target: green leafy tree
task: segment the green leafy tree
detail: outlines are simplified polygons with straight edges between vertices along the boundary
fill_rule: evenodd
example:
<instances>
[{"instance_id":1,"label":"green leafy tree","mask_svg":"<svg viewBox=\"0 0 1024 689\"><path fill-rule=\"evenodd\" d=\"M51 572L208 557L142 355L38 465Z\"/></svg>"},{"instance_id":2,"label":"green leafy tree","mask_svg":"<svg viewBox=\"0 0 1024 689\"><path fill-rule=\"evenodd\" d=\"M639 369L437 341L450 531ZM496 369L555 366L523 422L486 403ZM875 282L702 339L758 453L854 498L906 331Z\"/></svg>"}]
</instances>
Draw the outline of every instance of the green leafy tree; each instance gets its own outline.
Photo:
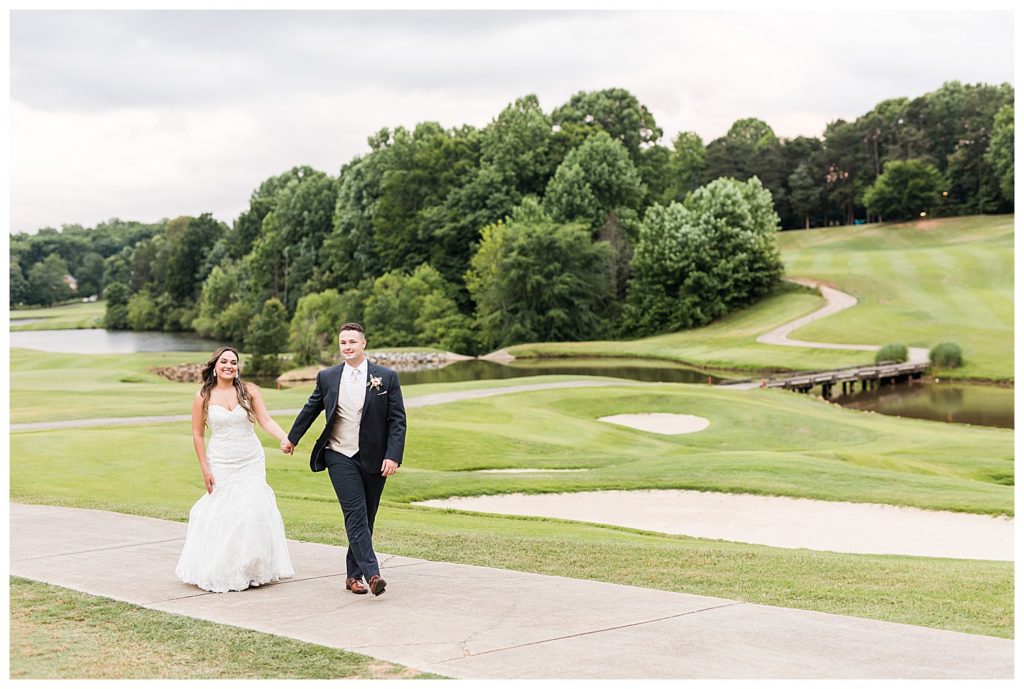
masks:
<instances>
[{"instance_id":1,"label":"green leafy tree","mask_svg":"<svg viewBox=\"0 0 1024 689\"><path fill-rule=\"evenodd\" d=\"M252 353L251 372L258 375L275 375L281 371L281 362L279 356L287 347L289 336L289 328L286 309L280 300L274 298L266 301L258 314L251 321L246 331L245 346Z\"/></svg>"},{"instance_id":2,"label":"green leafy tree","mask_svg":"<svg viewBox=\"0 0 1024 689\"><path fill-rule=\"evenodd\" d=\"M162 260L166 268L163 290L182 305L194 303L198 297L209 269L213 267L208 265L206 259L219 238L227 231L226 226L214 219L211 214L205 213L197 218L181 216L168 222L165 231L165 239L160 248L164 255Z\"/></svg>"},{"instance_id":3,"label":"green leafy tree","mask_svg":"<svg viewBox=\"0 0 1024 689\"><path fill-rule=\"evenodd\" d=\"M258 311L257 304L254 300L256 290L251 286L250 267L247 261L227 262L214 268L204 283L198 306L198 313L191 325L200 335L239 344L243 342L250 320Z\"/></svg>"},{"instance_id":4,"label":"green leafy tree","mask_svg":"<svg viewBox=\"0 0 1024 689\"><path fill-rule=\"evenodd\" d=\"M811 216L820 207L822 192L822 186L812 175L807 162L801 162L788 179L790 208L798 217L803 216L803 225L805 229L811 227Z\"/></svg>"},{"instance_id":5,"label":"green leafy tree","mask_svg":"<svg viewBox=\"0 0 1024 689\"><path fill-rule=\"evenodd\" d=\"M19 262L11 260L10 265L9 302L11 307L24 303L28 294L28 283L23 274Z\"/></svg>"},{"instance_id":6,"label":"green leafy tree","mask_svg":"<svg viewBox=\"0 0 1024 689\"><path fill-rule=\"evenodd\" d=\"M450 285L437 270L424 263L410 274L402 271L391 271L376 279L364 305L364 325L373 335L375 346L435 346L447 348L467 338L465 332L471 328L470 320L459 313Z\"/></svg>"},{"instance_id":7,"label":"green leafy tree","mask_svg":"<svg viewBox=\"0 0 1024 689\"><path fill-rule=\"evenodd\" d=\"M305 166L296 166L281 174L266 179L250 195L249 207L239 215L230 231L226 233L222 241L226 247L228 256L236 260L250 253L256 241L261 233L264 219L277 206L279 193L288 186L314 172L312 168Z\"/></svg>"},{"instance_id":8,"label":"green leafy tree","mask_svg":"<svg viewBox=\"0 0 1024 689\"><path fill-rule=\"evenodd\" d=\"M705 157L704 181L708 182L724 176L743 181L755 176L770 191L777 206L777 211L781 209L785 194L784 183L788 175L782 143L768 124L758 118L746 118L735 121L725 136L708 144Z\"/></svg>"},{"instance_id":9,"label":"green leafy tree","mask_svg":"<svg viewBox=\"0 0 1024 689\"><path fill-rule=\"evenodd\" d=\"M630 334L645 335L703 325L759 298L769 291L782 275L783 267L774 236L779 223L770 194L755 177L745 182L723 178L694 191L685 205L677 203L649 207L642 223L632 262L632 277L623 314L624 327Z\"/></svg>"},{"instance_id":10,"label":"green leafy tree","mask_svg":"<svg viewBox=\"0 0 1024 689\"><path fill-rule=\"evenodd\" d=\"M133 293L148 290L155 292L160 292L165 284L166 271L166 253L162 249L165 239L163 235L158 235L138 242L132 249L129 258L131 279L130 286Z\"/></svg>"},{"instance_id":11,"label":"green leafy tree","mask_svg":"<svg viewBox=\"0 0 1024 689\"><path fill-rule=\"evenodd\" d=\"M120 283L128 287L131 283L131 258L132 250L130 246L125 246L119 252L104 259L104 263L102 283L104 290L113 283Z\"/></svg>"},{"instance_id":12,"label":"green leafy tree","mask_svg":"<svg viewBox=\"0 0 1024 689\"><path fill-rule=\"evenodd\" d=\"M516 100L502 111L495 120L482 130L480 138L480 167L492 167L502 178L507 180L518 195L542 194L557 165L551 154L551 145L553 136L551 119L541 110L537 97L532 94Z\"/></svg>"},{"instance_id":13,"label":"green leafy tree","mask_svg":"<svg viewBox=\"0 0 1024 689\"><path fill-rule=\"evenodd\" d=\"M147 289L131 295L127 305L127 319L130 329L140 331L159 330L162 326L162 318L156 302Z\"/></svg>"},{"instance_id":14,"label":"green leafy tree","mask_svg":"<svg viewBox=\"0 0 1024 689\"><path fill-rule=\"evenodd\" d=\"M370 139L372 153L343 170L339 196L334 215L334 230L325 243L325 271L318 285L348 287L394 269L410 271L426 260L452 279L459 279L478 235L480 216L489 214L497 201L504 213L508 205L500 203L507 194L517 195L515 176L489 165L480 167L482 133L469 126L445 131L436 122L419 123L412 132L400 127L392 131L384 129ZM491 144L498 149L514 148L514 135L507 138L492 131ZM483 169L488 171L486 185L477 180ZM502 169L511 170L513 166L506 163Z\"/></svg>"},{"instance_id":15,"label":"green leafy tree","mask_svg":"<svg viewBox=\"0 0 1024 689\"><path fill-rule=\"evenodd\" d=\"M700 136L693 132L680 132L673 142L673 148L669 164L669 183L661 201L683 201L686 195L700 186L706 173L707 161L706 149Z\"/></svg>"},{"instance_id":16,"label":"green leafy tree","mask_svg":"<svg viewBox=\"0 0 1024 689\"><path fill-rule=\"evenodd\" d=\"M641 204L644 208L654 202L663 200L668 192L672 182L671 169L672 151L664 146L655 144L641 148L639 162L636 167L646 193Z\"/></svg>"},{"instance_id":17,"label":"green leafy tree","mask_svg":"<svg viewBox=\"0 0 1024 689\"><path fill-rule=\"evenodd\" d=\"M783 190L781 197L773 197L776 212L780 217L780 224L785 229L804 228L821 224L825 217L824 178L822 163L823 144L819 138L799 136L791 139L783 139L779 153L782 159L780 172ZM802 164L805 171L796 173Z\"/></svg>"},{"instance_id":18,"label":"green leafy tree","mask_svg":"<svg viewBox=\"0 0 1024 689\"><path fill-rule=\"evenodd\" d=\"M299 299L295 313L292 318L289 331L291 348L294 353L296 363L303 365L331 361L337 352L337 334L340 324L354 320L347 317L345 301L337 290L330 289L320 292L308 294Z\"/></svg>"},{"instance_id":19,"label":"green leafy tree","mask_svg":"<svg viewBox=\"0 0 1024 689\"><path fill-rule=\"evenodd\" d=\"M754 118L746 118L737 121L732 125L726 135L709 143L706 149L705 160L705 180L709 181L721 177L729 177L740 180L745 180L760 173L759 158L764 151L778 146L779 142L770 126L761 120Z\"/></svg>"},{"instance_id":20,"label":"green leafy tree","mask_svg":"<svg viewBox=\"0 0 1024 689\"><path fill-rule=\"evenodd\" d=\"M886 220L902 220L919 217L922 212L927 212L940 202L942 189L945 185L942 176L933 165L919 160L893 161L885 166L882 174L865 194L865 203L873 211Z\"/></svg>"},{"instance_id":21,"label":"green leafy tree","mask_svg":"<svg viewBox=\"0 0 1024 689\"><path fill-rule=\"evenodd\" d=\"M104 320L104 327L113 330L123 330L131 328L128 318L128 304L131 294L127 284L115 281L107 284L103 294L106 305Z\"/></svg>"},{"instance_id":22,"label":"green leafy tree","mask_svg":"<svg viewBox=\"0 0 1024 689\"><path fill-rule=\"evenodd\" d=\"M874 177L873 164L867 156L864 138L856 125L840 120L827 124L824 137L824 149L820 169L824 172L825 190L828 220L833 223L848 225L853 223L856 216L858 201Z\"/></svg>"},{"instance_id":23,"label":"green leafy tree","mask_svg":"<svg viewBox=\"0 0 1024 689\"><path fill-rule=\"evenodd\" d=\"M995 116L994 125L988 148L985 154L985 161L994 172L998 180L999 188L1004 198L1009 205L1013 205L1014 193L1014 107L1012 103L1008 103L1001 108Z\"/></svg>"},{"instance_id":24,"label":"green leafy tree","mask_svg":"<svg viewBox=\"0 0 1024 689\"><path fill-rule=\"evenodd\" d=\"M584 221L595 231L603 225L609 213L620 208L639 210L645 193L645 188L625 148L603 131L591 137L568 154L549 183L544 198L545 211L557 222Z\"/></svg>"},{"instance_id":25,"label":"green leafy tree","mask_svg":"<svg viewBox=\"0 0 1024 689\"><path fill-rule=\"evenodd\" d=\"M337 192L335 181L322 172L304 168L296 172L283 187L277 191L274 210L264 217L261 233L254 243L251 255L253 284L259 289L261 295L280 299L288 310L292 310L300 297L313 288L312 281L318 264L320 247L331 230Z\"/></svg>"},{"instance_id":26,"label":"green leafy tree","mask_svg":"<svg viewBox=\"0 0 1024 689\"><path fill-rule=\"evenodd\" d=\"M564 129L573 125L599 128L624 146L634 164L640 166L641 148L657 143L663 132L657 125L654 117L648 109L642 104L627 89L611 88L602 90L576 93L568 102L554 110L551 117L553 123Z\"/></svg>"},{"instance_id":27,"label":"green leafy tree","mask_svg":"<svg viewBox=\"0 0 1024 689\"><path fill-rule=\"evenodd\" d=\"M606 325L604 318L611 298L611 287L607 271L610 250L606 242L593 242L588 228L573 224L557 224L549 220L512 219L484 227L481 243L466 277L467 286L477 306L477 320L482 346L488 348L528 341L577 340L590 338L603 331Z\"/></svg>"},{"instance_id":28,"label":"green leafy tree","mask_svg":"<svg viewBox=\"0 0 1024 689\"><path fill-rule=\"evenodd\" d=\"M89 251L84 254L78 262L75 274L78 284L77 292L81 295L97 295L102 291L104 268L104 259L102 255L94 251Z\"/></svg>"},{"instance_id":29,"label":"green leafy tree","mask_svg":"<svg viewBox=\"0 0 1024 689\"><path fill-rule=\"evenodd\" d=\"M47 306L69 299L72 295L71 290L66 280L68 273L67 261L56 253L51 253L40 262L32 266L28 272L26 302L32 304Z\"/></svg>"}]
</instances>

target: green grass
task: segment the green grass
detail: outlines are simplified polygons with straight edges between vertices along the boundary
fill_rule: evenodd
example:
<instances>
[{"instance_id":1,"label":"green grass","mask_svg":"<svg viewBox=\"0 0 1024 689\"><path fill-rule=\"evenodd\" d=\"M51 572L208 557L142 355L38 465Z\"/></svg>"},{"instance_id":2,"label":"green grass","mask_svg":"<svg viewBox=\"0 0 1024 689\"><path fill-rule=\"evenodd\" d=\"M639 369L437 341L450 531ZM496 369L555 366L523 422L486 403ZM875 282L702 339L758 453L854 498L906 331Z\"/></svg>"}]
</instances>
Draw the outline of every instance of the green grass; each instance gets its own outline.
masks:
<instances>
[{"instance_id":1,"label":"green grass","mask_svg":"<svg viewBox=\"0 0 1024 689\"><path fill-rule=\"evenodd\" d=\"M699 386L666 385L537 391L410 410L410 427L404 468L388 485L374 537L379 551L401 555L620 583L640 571L647 587L1008 637L1013 635L1013 563L827 553L732 543L557 520L472 514L414 506L410 501L455 495L641 488L684 488L884 503L989 514L1013 514L1012 431L959 427L844 410L809 398L774 390L732 391ZM186 423L12 433L11 500L104 509L183 521L203 490ZM309 437L294 458L281 455L262 433L268 452L268 480L276 492L290 538L336 544L344 543L340 511L327 478L308 472ZM688 436L657 436L595 421L604 414L654 410L699 414L712 420L709 430ZM475 474L468 469L520 467L592 469L571 474ZM630 561L630 572L612 563Z\"/></svg>"},{"instance_id":2,"label":"green grass","mask_svg":"<svg viewBox=\"0 0 1024 689\"><path fill-rule=\"evenodd\" d=\"M105 314L105 303L101 301L94 302L81 302L46 308L26 309L15 309L10 312L10 320L21 319L44 319L39 322L17 325L10 327L10 331L35 330L70 329L81 329L102 327L102 321Z\"/></svg>"},{"instance_id":3,"label":"green grass","mask_svg":"<svg viewBox=\"0 0 1024 689\"><path fill-rule=\"evenodd\" d=\"M733 313L709 326L634 340L521 344L505 348L515 357L642 357L667 360L709 368L745 371L815 370L865 364L872 362L872 353L866 352L781 347L757 343L755 338L777 326L811 313L824 305L824 300L817 292L795 285L783 284L777 293L748 308Z\"/></svg>"},{"instance_id":4,"label":"green grass","mask_svg":"<svg viewBox=\"0 0 1024 689\"><path fill-rule=\"evenodd\" d=\"M154 367L207 361L209 352L179 352L91 355L50 353L12 347L10 351L10 381L11 423L23 423L94 418L189 414L198 384L172 382L148 371ZM433 384L402 386L405 398L440 392L545 383L584 378L579 376L538 376L503 380L470 381L452 384ZM280 390L264 387L263 394L269 409L298 409L305 403L314 385L311 381Z\"/></svg>"},{"instance_id":5,"label":"green grass","mask_svg":"<svg viewBox=\"0 0 1024 689\"><path fill-rule=\"evenodd\" d=\"M267 679L398 679L437 677L397 665L346 651L158 611L17 577L10 577L10 675L12 679Z\"/></svg>"},{"instance_id":6,"label":"green grass","mask_svg":"<svg viewBox=\"0 0 1024 689\"><path fill-rule=\"evenodd\" d=\"M805 326L793 334L793 338L818 341L883 344L890 341L929 348L943 341L955 341L964 350L965 367L942 372L942 376L1013 380L1013 261L1014 215L938 219L902 224L886 224L781 233L779 240L788 275L822 279L859 298L856 307Z\"/></svg>"},{"instance_id":7,"label":"green grass","mask_svg":"<svg viewBox=\"0 0 1024 689\"><path fill-rule=\"evenodd\" d=\"M943 377L1013 380L1013 215L952 218L905 224L884 224L784 232L778 235L787 276L820 279L858 297L858 306L807 325L792 334L795 340L881 345L891 341L927 348L946 340L958 343L964 350L966 367L941 373ZM756 344L756 336L821 307L823 299L799 288L790 288L706 327L636 340L526 344L507 348L515 356L625 356L658 358L705 366L741 370L812 369L833 368L871 362L871 353L782 347Z\"/></svg>"},{"instance_id":8,"label":"green grass","mask_svg":"<svg viewBox=\"0 0 1024 689\"><path fill-rule=\"evenodd\" d=\"M642 386L552 390L521 393L410 410L410 424L403 477L389 483L388 499L402 503L454 495L657 488L696 489L889 504L987 514L1013 514L1013 463L1012 430L956 426L847 410L779 390L729 391L697 385L654 384ZM11 495L17 499L54 494L78 499L98 494L129 495L141 505L191 504L201 486L187 421L172 423L17 432L11 435ZM268 471L279 496L334 501L328 482L308 480L307 453L313 438L305 438L296 457L282 456L271 438L263 436L268 452ZM660 436L596 421L600 415L665 410L709 417L711 428L698 434ZM587 468L587 472L539 475L473 473L479 468ZM277 419L287 429L291 416Z\"/></svg>"}]
</instances>

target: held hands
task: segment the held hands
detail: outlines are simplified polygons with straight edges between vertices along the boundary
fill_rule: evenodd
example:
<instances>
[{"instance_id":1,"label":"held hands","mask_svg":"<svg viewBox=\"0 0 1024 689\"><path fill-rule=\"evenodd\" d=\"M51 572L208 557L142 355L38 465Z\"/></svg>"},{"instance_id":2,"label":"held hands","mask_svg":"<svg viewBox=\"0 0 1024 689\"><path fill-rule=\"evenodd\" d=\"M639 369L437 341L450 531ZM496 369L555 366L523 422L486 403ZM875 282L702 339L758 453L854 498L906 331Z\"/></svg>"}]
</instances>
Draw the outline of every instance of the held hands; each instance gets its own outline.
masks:
<instances>
[{"instance_id":1,"label":"held hands","mask_svg":"<svg viewBox=\"0 0 1024 689\"><path fill-rule=\"evenodd\" d=\"M292 455L294 451L294 446L286 437L280 442L280 447L283 453L287 455Z\"/></svg>"},{"instance_id":2,"label":"held hands","mask_svg":"<svg viewBox=\"0 0 1024 689\"><path fill-rule=\"evenodd\" d=\"M397 471L399 464L393 460L389 459L384 459L382 463L382 468L381 475L385 477L391 476Z\"/></svg>"}]
</instances>

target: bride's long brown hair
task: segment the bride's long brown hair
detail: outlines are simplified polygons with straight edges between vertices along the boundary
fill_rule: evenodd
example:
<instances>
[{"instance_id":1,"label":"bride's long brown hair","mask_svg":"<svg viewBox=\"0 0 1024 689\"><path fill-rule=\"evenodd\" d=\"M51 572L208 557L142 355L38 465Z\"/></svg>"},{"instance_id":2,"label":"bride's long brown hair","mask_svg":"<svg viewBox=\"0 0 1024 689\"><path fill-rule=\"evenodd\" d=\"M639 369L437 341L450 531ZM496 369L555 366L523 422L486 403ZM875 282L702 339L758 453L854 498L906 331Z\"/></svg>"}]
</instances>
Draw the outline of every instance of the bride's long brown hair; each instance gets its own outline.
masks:
<instances>
[{"instance_id":1,"label":"bride's long brown hair","mask_svg":"<svg viewBox=\"0 0 1024 689\"><path fill-rule=\"evenodd\" d=\"M241 359L237 351L231 347L225 346L216 350L204 366L201 372L202 382L200 393L203 399L203 421L207 422L208 411L210 400L210 391L217 383L215 371L216 364L224 353L229 351L233 353L238 361L236 368L236 375L232 381L237 394L239 403L245 410L250 422L255 422L252 400L238 373L240 369Z\"/></svg>"}]
</instances>

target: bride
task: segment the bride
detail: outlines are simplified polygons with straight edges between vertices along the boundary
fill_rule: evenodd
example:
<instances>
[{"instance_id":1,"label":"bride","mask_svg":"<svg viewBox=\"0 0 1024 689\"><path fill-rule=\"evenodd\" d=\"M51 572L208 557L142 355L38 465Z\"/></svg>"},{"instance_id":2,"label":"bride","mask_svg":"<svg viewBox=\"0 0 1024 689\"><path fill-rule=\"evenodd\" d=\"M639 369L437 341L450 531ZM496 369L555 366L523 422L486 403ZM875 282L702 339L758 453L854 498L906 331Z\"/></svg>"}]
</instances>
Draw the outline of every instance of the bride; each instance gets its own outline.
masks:
<instances>
[{"instance_id":1,"label":"bride","mask_svg":"<svg viewBox=\"0 0 1024 689\"><path fill-rule=\"evenodd\" d=\"M185 543L175 572L180 580L212 592L238 591L294 575L286 543L283 521L276 504L274 492L266 482L264 450L253 428L254 421L280 441L286 438L285 432L268 414L258 387L239 380L239 354L231 347L222 347L213 354L202 370L202 387L197 393L192 406L192 425L194 445L207 491L191 509ZM210 427L211 435L208 446L204 448L205 425Z\"/></svg>"}]
</instances>

